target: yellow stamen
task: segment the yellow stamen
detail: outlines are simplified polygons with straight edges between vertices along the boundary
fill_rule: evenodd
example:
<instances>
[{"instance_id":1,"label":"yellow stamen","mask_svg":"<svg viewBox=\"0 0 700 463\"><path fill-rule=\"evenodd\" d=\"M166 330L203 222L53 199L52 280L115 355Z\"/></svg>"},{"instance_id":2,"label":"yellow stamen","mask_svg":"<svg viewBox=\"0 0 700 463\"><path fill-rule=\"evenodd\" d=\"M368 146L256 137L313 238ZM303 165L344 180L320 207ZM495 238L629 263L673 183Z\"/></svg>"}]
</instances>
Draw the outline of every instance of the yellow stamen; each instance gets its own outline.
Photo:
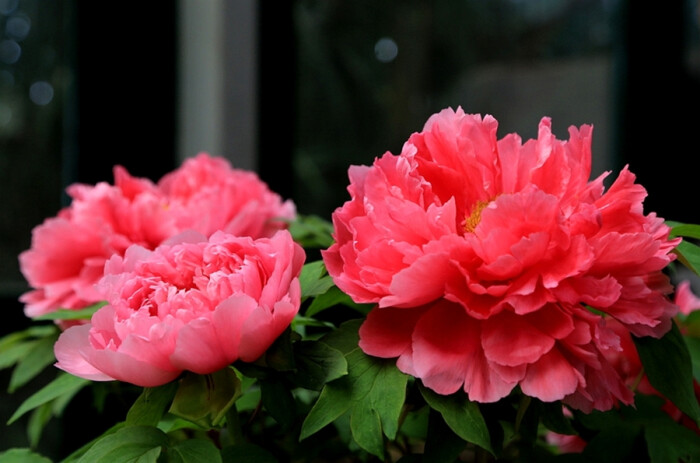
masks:
<instances>
[{"instance_id":1,"label":"yellow stamen","mask_svg":"<svg viewBox=\"0 0 700 463\"><path fill-rule=\"evenodd\" d=\"M481 218L481 211L491 202L487 201L478 200L474 205L469 215L465 218L464 227L465 232L469 233L473 232L480 222Z\"/></svg>"}]
</instances>

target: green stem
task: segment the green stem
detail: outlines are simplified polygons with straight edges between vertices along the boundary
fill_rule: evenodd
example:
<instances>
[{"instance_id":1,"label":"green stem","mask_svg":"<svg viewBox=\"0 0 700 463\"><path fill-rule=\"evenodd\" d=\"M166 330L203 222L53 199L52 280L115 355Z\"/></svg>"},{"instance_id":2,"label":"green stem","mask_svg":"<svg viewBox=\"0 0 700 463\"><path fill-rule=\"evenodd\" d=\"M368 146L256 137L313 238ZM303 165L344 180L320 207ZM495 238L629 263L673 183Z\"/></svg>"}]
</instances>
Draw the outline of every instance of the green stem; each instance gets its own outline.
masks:
<instances>
[{"instance_id":1,"label":"green stem","mask_svg":"<svg viewBox=\"0 0 700 463\"><path fill-rule=\"evenodd\" d=\"M245 441L243 433L239 414L234 403L226 413L226 427L222 430L221 437L222 448L229 445L236 445L244 443Z\"/></svg>"},{"instance_id":2,"label":"green stem","mask_svg":"<svg viewBox=\"0 0 700 463\"><path fill-rule=\"evenodd\" d=\"M531 397L523 395L520 402L517 413L515 422L515 426L514 431L516 435L520 433L520 427L523 418L532 400Z\"/></svg>"}]
</instances>

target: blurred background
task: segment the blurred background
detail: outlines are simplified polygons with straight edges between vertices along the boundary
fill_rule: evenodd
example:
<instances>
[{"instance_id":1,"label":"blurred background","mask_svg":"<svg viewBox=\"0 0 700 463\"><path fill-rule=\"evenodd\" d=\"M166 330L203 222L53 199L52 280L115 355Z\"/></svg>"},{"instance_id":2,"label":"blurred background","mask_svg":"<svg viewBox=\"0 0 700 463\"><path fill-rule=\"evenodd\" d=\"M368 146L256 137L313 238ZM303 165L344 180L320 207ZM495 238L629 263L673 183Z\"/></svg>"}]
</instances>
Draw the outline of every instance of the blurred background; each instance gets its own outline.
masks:
<instances>
[{"instance_id":1,"label":"blurred background","mask_svg":"<svg viewBox=\"0 0 700 463\"><path fill-rule=\"evenodd\" d=\"M593 124L594 175L628 165L649 192L645 208L671 220L699 223L700 215L695 205L697 151L692 138L698 129L700 90L700 39L696 1L636 2L629 0L479 0L389 1L291 0L283 2L244 0L183 0L167 2L105 3L80 0L0 0L0 299L4 312L1 334L29 325L16 298L27 289L17 263L17 255L30 246L31 229L69 203L63 189L72 182L112 182L112 166L122 164L133 174L155 180L201 150L228 158L235 167L254 170L278 193L294 200L300 213L329 217L347 198L347 169L350 164L368 164L388 150L396 154L412 132L420 131L428 116L446 107L461 107L468 113L492 114L499 122L499 138L512 131L526 139L536 136L539 119L550 115L557 138L567 139L569 125ZM55 423L54 432L46 433L40 450L50 456L78 447L64 423ZM2 426L28 391L5 395L7 373L0 371L0 422ZM0 449L26 445L22 422L0 432ZM95 435L101 434L100 423L95 423Z\"/></svg>"}]
</instances>

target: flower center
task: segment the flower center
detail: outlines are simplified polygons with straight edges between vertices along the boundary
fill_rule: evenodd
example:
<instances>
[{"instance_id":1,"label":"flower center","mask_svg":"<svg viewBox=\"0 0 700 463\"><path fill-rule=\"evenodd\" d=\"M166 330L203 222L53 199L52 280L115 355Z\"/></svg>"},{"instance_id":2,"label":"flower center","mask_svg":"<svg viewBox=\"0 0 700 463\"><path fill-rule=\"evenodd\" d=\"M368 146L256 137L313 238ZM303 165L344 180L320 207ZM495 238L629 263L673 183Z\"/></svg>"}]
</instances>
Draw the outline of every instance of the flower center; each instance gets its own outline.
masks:
<instances>
[{"instance_id":1,"label":"flower center","mask_svg":"<svg viewBox=\"0 0 700 463\"><path fill-rule=\"evenodd\" d=\"M469 215L465 218L464 225L464 231L467 233L473 233L475 229L478 225L480 223L482 210L491 202L487 201L478 200L474 205L471 210Z\"/></svg>"}]
</instances>

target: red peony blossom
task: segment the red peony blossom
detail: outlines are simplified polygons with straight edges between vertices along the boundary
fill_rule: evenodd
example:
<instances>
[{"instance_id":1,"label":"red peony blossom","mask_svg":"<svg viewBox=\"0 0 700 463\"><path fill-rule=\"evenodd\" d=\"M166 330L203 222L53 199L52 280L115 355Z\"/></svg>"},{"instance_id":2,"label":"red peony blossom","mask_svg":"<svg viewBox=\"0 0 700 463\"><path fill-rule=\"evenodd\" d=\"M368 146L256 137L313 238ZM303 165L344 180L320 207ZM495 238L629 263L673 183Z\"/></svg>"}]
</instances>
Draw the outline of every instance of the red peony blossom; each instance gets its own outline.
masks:
<instances>
[{"instance_id":1,"label":"red peony blossom","mask_svg":"<svg viewBox=\"0 0 700 463\"><path fill-rule=\"evenodd\" d=\"M680 240L669 240L669 227L654 214L644 215L642 202L647 193L626 167L605 192L604 175L590 181L592 127L570 128L568 142L555 139L549 118L541 119L538 137L523 144L515 133L497 140L497 121L492 117L466 114L460 109L447 109L429 118L422 132L411 135L399 156L387 152L370 166L352 166L349 171L351 199L333 213L335 243L322 254L325 264L338 287L360 303L377 303L360 329L360 346L368 355L397 359L398 367L441 395L463 389L473 401L494 402L509 394L517 385L525 394L546 401L564 400L581 410L608 409L618 402L631 403L633 396L602 352L619 349L620 337L604 325L602 317L612 317L637 336L661 336L671 327L670 319L679 309L667 296L674 289L662 271L675 257L671 252Z\"/></svg>"},{"instance_id":2,"label":"red peony blossom","mask_svg":"<svg viewBox=\"0 0 700 463\"><path fill-rule=\"evenodd\" d=\"M283 229L270 238L237 237L223 232L215 232L210 239L196 232L186 232L166 242L152 251L137 245L130 246L123 256L113 255L105 266L105 273L97 286L98 293L109 302L94 314L90 323L71 327L62 332L55 346L56 366L74 375L96 381L119 380L146 387L156 386L171 381L185 370L201 374L212 373L239 359L249 362L257 359L289 325L299 309L301 293L298 277L305 259L304 250Z\"/></svg>"},{"instance_id":3,"label":"red peony blossom","mask_svg":"<svg viewBox=\"0 0 700 463\"><path fill-rule=\"evenodd\" d=\"M27 317L34 317L63 308L76 309L100 302L93 285L102 277L104 264L112 255L122 255L131 244L153 249L165 240L185 230L193 229L208 236L218 230L255 238L269 236L286 224L275 219L292 219L295 215L295 207L291 201L284 202L253 173L232 168L225 160L202 153L184 162L180 168L166 175L156 185L146 179L132 177L123 167L117 166L114 170L115 181L113 186L103 182L96 185L73 184L66 190L72 199L71 204L33 230L31 247L19 255L20 268L32 289L21 296Z\"/></svg>"}]
</instances>

